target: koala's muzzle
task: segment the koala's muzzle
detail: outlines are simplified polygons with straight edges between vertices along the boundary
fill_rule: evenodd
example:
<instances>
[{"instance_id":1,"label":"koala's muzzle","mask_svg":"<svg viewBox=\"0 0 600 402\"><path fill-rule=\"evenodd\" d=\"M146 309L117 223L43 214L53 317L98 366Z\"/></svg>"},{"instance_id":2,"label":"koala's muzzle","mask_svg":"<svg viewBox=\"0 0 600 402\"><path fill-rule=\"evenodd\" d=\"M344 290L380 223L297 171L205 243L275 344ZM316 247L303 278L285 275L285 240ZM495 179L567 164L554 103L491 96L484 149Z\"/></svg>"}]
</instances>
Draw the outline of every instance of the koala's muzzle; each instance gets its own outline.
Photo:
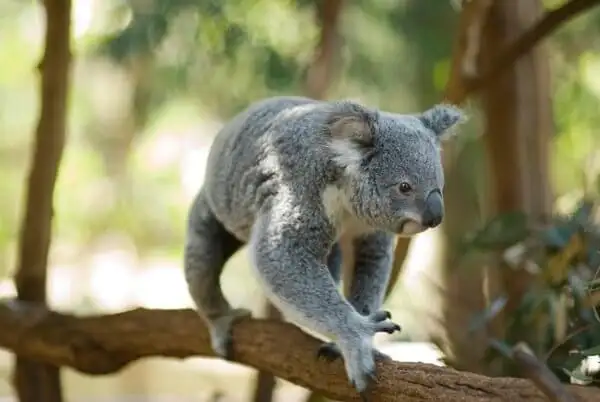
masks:
<instances>
[{"instance_id":1,"label":"koala's muzzle","mask_svg":"<svg viewBox=\"0 0 600 402\"><path fill-rule=\"evenodd\" d=\"M425 209L423 213L422 222L424 226L431 228L438 226L442 221L444 213L444 208L443 199L440 191L436 189L430 192L427 197L425 201Z\"/></svg>"}]
</instances>

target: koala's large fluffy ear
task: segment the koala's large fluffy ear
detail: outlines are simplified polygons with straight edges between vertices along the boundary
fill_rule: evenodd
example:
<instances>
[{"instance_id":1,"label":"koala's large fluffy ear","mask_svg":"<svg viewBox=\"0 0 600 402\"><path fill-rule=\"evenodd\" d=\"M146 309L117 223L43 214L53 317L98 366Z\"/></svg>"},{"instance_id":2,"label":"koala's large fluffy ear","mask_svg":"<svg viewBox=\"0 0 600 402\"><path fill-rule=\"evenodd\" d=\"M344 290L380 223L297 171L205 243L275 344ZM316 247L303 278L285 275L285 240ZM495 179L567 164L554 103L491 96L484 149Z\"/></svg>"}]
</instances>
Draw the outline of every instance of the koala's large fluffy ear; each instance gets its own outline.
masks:
<instances>
[{"instance_id":1,"label":"koala's large fluffy ear","mask_svg":"<svg viewBox=\"0 0 600 402\"><path fill-rule=\"evenodd\" d=\"M454 106L447 104L439 104L421 114L419 117L424 126L428 128L434 132L438 139L443 141L452 135L452 130L456 125L465 121L466 117L462 110Z\"/></svg>"},{"instance_id":2,"label":"koala's large fluffy ear","mask_svg":"<svg viewBox=\"0 0 600 402\"><path fill-rule=\"evenodd\" d=\"M362 106L353 102L347 101L333 103L326 119L326 128L330 137L330 147L334 152L336 162L341 166L350 168L359 167L373 145L374 135L373 112Z\"/></svg>"},{"instance_id":3,"label":"koala's large fluffy ear","mask_svg":"<svg viewBox=\"0 0 600 402\"><path fill-rule=\"evenodd\" d=\"M372 122L373 118L370 111L356 103L345 101L334 103L332 109L327 118L327 127L332 139L341 140L347 140L355 142L360 145L365 146L371 145L373 140L373 126Z\"/></svg>"}]
</instances>

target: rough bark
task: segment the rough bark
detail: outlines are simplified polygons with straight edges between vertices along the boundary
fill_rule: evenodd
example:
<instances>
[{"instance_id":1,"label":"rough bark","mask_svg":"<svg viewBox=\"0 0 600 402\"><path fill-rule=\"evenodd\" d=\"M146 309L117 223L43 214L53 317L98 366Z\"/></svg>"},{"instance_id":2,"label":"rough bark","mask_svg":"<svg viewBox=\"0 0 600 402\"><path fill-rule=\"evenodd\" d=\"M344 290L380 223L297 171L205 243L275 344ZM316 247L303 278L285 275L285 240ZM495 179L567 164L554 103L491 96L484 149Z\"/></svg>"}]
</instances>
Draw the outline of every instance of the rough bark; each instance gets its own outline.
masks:
<instances>
[{"instance_id":1,"label":"rough bark","mask_svg":"<svg viewBox=\"0 0 600 402\"><path fill-rule=\"evenodd\" d=\"M454 65L450 77L445 98L448 102L458 104L463 102L472 94L482 89L495 81L496 77L501 74L553 32L574 17L600 4L600 0L571 0L551 11L545 13L539 18L511 44L495 55L495 61L488 66L487 70L476 72L476 75L463 74L462 68L456 68L462 64L460 62ZM462 15L465 21L473 21L469 15L481 6L475 3L479 2L491 4L490 0L472 0L464 3ZM466 46L469 28L465 24L458 37L458 47ZM497 52L498 48L493 50Z\"/></svg>"},{"instance_id":2,"label":"rough bark","mask_svg":"<svg viewBox=\"0 0 600 402\"><path fill-rule=\"evenodd\" d=\"M485 147L489 156L490 182L493 187L492 213L511 211L517 209L530 213L533 218L543 217L549 210L546 143L551 132L551 105L548 93L548 69L539 44L547 35L578 14L600 3L596 0L573 0L545 14L539 2L472 0L464 3L454 52L451 71L444 98L447 102L459 104L475 93L482 96L484 114L486 118ZM484 276L470 272L449 274L447 321L459 317L454 336L450 335L448 341L453 344L454 362L462 361L461 367L476 370L477 351L475 339L463 339L460 321L464 321L466 306L474 307L475 301L457 302L456 295L478 296L476 302L481 303L482 292L466 291L468 282L484 282ZM489 299L503 288L511 295L508 311L515 306L528 283L526 274L505 270L501 278L487 276L486 281ZM444 151L449 193L456 193L458 187L453 176L458 171L452 166L457 159L451 143ZM492 331L501 336L502 323L496 322ZM458 231L449 230L460 235L465 222L458 222ZM457 202L464 203L459 192ZM449 195L447 203L453 203Z\"/></svg>"},{"instance_id":3,"label":"rough bark","mask_svg":"<svg viewBox=\"0 0 600 402\"><path fill-rule=\"evenodd\" d=\"M35 137L32 162L28 179L25 209L20 233L18 263L15 278L16 289L20 300L42 303L46 303L46 292L47 262L50 245L53 213L53 197L56 178L64 147L65 139L66 114L70 57L70 22L71 0L44 0L46 23L45 51L39 68L41 75L41 111ZM13 380L20 402L62 401L62 395L58 368L47 362L40 363L27 359L27 356L17 356Z\"/></svg>"},{"instance_id":4,"label":"rough bark","mask_svg":"<svg viewBox=\"0 0 600 402\"><path fill-rule=\"evenodd\" d=\"M0 303L0 327L12 329L0 332L0 346L29 359L53 365L68 366L86 374L95 375L115 373L133 361L152 356L183 358L194 356L214 357L206 328L193 310L159 310L137 309L115 314L80 317L50 312L46 308L20 302ZM315 359L315 352L320 342L291 324L272 320L242 319L233 328L234 361L272 373L291 382L317 391L331 399L347 401L360 401L359 397L348 383L342 362L327 363ZM371 402L386 402L399 401L408 402L442 400L449 402L518 401L546 401L543 395L530 380L511 378L491 378L428 364L394 362L378 354L377 382L371 392ZM593 387L567 386L568 391L585 402L597 400L597 391Z\"/></svg>"},{"instance_id":5,"label":"rough bark","mask_svg":"<svg viewBox=\"0 0 600 402\"><path fill-rule=\"evenodd\" d=\"M490 192L489 203L492 215L516 211L524 212L535 224L540 224L550 215L552 199L548 174L548 152L553 129L552 104L550 96L550 78L548 60L544 46L537 46L516 61L513 66L500 75L481 92L482 105L486 121L484 139L488 157L490 180ZM481 66L488 71L495 60L493 49L504 48L541 17L544 5L539 1L506 0L502 2L497 2L491 7L488 22L482 33L484 45L481 52ZM495 270L498 291L506 294L509 300L502 314L509 316L518 306L524 293L530 288L533 277L524 270L513 270L502 264L499 258ZM501 319L494 324L495 336L503 337L504 325ZM518 339L528 339L527 334L532 328L522 328L523 334L511 334Z\"/></svg>"},{"instance_id":6,"label":"rough bark","mask_svg":"<svg viewBox=\"0 0 600 402\"><path fill-rule=\"evenodd\" d=\"M464 329L475 314L485 308L485 298L483 292L483 273L480 266L480 261L459 261L455 244L464 234L479 225L481 213L474 183L475 174L469 157L478 151L470 143L468 148L457 149L455 141L444 144L443 158L446 181L444 195L447 211L441 230L440 249L436 256L439 262L434 268L432 282L439 278L439 284L435 284L440 300L440 321L434 333L435 341L443 351L447 364L459 369L482 373L486 369L483 359L487 345L485 334L481 331L474 333L467 333ZM477 75L480 30L485 23L490 0L474 0L465 2L459 20L458 31L455 37L450 75L444 94L445 99L453 103L460 103L468 78Z\"/></svg>"}]
</instances>

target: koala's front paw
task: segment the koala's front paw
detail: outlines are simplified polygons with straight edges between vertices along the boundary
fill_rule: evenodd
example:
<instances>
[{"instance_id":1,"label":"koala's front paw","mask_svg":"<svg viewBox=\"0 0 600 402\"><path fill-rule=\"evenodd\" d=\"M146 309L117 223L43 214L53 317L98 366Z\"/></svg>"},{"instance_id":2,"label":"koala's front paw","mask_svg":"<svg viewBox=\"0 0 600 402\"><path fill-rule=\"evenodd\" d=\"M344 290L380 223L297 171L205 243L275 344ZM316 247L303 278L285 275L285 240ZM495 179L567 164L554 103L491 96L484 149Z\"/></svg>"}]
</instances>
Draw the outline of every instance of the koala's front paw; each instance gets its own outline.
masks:
<instances>
[{"instance_id":1,"label":"koala's front paw","mask_svg":"<svg viewBox=\"0 0 600 402\"><path fill-rule=\"evenodd\" d=\"M387 320L391 319L391 313L381 310L367 316L368 321L375 324L374 332L382 332L391 333L401 330L400 326ZM342 352L335 342L324 342L317 351L317 358L326 360L326 361L330 362L342 357Z\"/></svg>"},{"instance_id":2,"label":"koala's front paw","mask_svg":"<svg viewBox=\"0 0 600 402\"><path fill-rule=\"evenodd\" d=\"M371 341L368 337L363 337L350 342L343 342L340 346L344 359L345 366L349 381L361 396L363 401L367 401L366 394L371 383L376 378L376 369L374 357L374 350L371 345Z\"/></svg>"},{"instance_id":3,"label":"koala's front paw","mask_svg":"<svg viewBox=\"0 0 600 402\"><path fill-rule=\"evenodd\" d=\"M375 333L380 332L393 333L400 330L400 326L390 320L391 314L387 311L377 311L367 316L361 316L358 327L350 329L348 336L342 337L336 345L341 352L344 359L345 365L349 380L356 389L361 395L363 402L367 400L366 393L370 384L374 380L376 375L374 355L375 350L372 345L372 340ZM329 351L335 350L328 346Z\"/></svg>"},{"instance_id":4,"label":"koala's front paw","mask_svg":"<svg viewBox=\"0 0 600 402\"><path fill-rule=\"evenodd\" d=\"M232 360L233 355L232 340L232 334L231 332L233 324L238 319L251 316L251 311L243 308L237 308L229 311L225 314L210 320L209 329L211 340L211 345L216 354L220 357L226 360Z\"/></svg>"},{"instance_id":5,"label":"koala's front paw","mask_svg":"<svg viewBox=\"0 0 600 402\"><path fill-rule=\"evenodd\" d=\"M381 310L373 313L367 316L367 320L372 324L373 335L378 332L385 332L391 334L397 331L401 331L401 327L397 324L391 321L391 314L389 311Z\"/></svg>"}]
</instances>

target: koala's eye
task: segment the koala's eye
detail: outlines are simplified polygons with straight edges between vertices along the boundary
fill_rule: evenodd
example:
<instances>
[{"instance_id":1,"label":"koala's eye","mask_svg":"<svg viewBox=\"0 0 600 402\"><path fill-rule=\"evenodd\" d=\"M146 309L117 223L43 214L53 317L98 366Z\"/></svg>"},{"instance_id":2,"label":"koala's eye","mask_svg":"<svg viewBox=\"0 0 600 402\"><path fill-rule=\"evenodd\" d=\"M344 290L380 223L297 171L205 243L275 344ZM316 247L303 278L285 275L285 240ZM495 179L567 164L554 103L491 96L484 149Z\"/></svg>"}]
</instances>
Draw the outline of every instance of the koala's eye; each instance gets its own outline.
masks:
<instances>
[{"instance_id":1,"label":"koala's eye","mask_svg":"<svg viewBox=\"0 0 600 402\"><path fill-rule=\"evenodd\" d=\"M405 195L410 193L412 191L412 187L409 183L405 182L402 182L398 187L401 193L405 194Z\"/></svg>"}]
</instances>

